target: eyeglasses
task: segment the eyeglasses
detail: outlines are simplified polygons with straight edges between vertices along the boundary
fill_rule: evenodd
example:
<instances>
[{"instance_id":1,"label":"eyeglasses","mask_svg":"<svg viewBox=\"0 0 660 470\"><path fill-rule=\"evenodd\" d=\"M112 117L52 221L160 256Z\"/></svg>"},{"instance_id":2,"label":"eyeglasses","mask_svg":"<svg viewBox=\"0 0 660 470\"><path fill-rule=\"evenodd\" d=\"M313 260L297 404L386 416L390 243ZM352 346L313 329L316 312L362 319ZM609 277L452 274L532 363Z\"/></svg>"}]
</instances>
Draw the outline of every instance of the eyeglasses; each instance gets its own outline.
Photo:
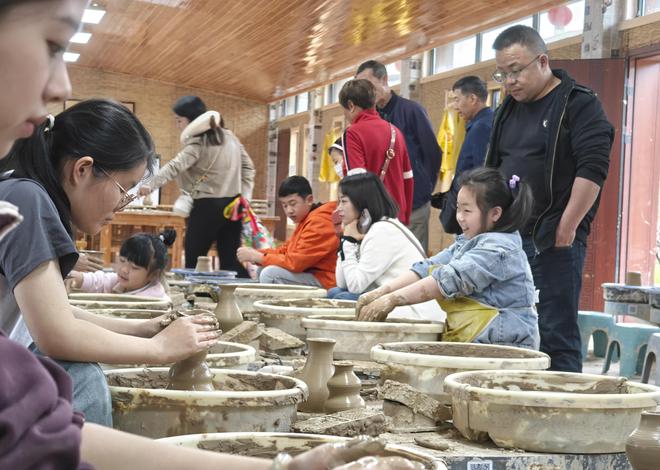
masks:
<instances>
[{"instance_id":1,"label":"eyeglasses","mask_svg":"<svg viewBox=\"0 0 660 470\"><path fill-rule=\"evenodd\" d=\"M128 191L123 188L107 171L102 168L99 168L101 172L103 172L107 177L111 179L118 188L121 194L121 198L114 210L115 213L121 211L138 197L136 194L129 194Z\"/></svg>"},{"instance_id":2,"label":"eyeglasses","mask_svg":"<svg viewBox=\"0 0 660 470\"><path fill-rule=\"evenodd\" d=\"M529 63L518 70L512 71L507 73L500 70L496 70L492 75L493 80L499 83L504 83L508 78L514 81L517 80L521 73L528 67L540 58L544 54L539 54Z\"/></svg>"}]
</instances>

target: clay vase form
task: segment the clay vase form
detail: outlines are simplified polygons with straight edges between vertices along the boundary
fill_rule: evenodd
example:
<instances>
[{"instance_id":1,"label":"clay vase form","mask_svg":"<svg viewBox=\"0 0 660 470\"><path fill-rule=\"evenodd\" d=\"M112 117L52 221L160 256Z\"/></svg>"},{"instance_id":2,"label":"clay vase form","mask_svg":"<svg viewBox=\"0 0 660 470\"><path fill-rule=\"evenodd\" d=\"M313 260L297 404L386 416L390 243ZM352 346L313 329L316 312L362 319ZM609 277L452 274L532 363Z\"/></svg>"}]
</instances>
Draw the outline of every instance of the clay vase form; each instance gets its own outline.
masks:
<instances>
[{"instance_id":1,"label":"clay vase form","mask_svg":"<svg viewBox=\"0 0 660 470\"><path fill-rule=\"evenodd\" d=\"M348 361L338 361L334 363L335 370L334 374L327 383L329 392L329 396L325 404L325 413L333 413L346 410L366 407L365 402L360 395L361 385L361 381L356 375L353 370L354 364Z\"/></svg>"},{"instance_id":2,"label":"clay vase form","mask_svg":"<svg viewBox=\"0 0 660 470\"><path fill-rule=\"evenodd\" d=\"M237 286L227 284L221 286L220 297L214 312L216 317L218 320L220 329L225 333L244 321L240 310L237 305L234 293Z\"/></svg>"},{"instance_id":3,"label":"clay vase form","mask_svg":"<svg viewBox=\"0 0 660 470\"><path fill-rule=\"evenodd\" d=\"M656 411L644 411L641 415L641 419L639 427L629 436L626 442L626 454L630 463L634 470L655 470L659 468L660 464L660 412Z\"/></svg>"},{"instance_id":4,"label":"clay vase form","mask_svg":"<svg viewBox=\"0 0 660 470\"><path fill-rule=\"evenodd\" d=\"M173 390L202 391L214 391L215 389L212 382L213 376L205 360L208 351L201 351L188 358L174 364L169 371L169 381L166 389Z\"/></svg>"},{"instance_id":5,"label":"clay vase form","mask_svg":"<svg viewBox=\"0 0 660 470\"><path fill-rule=\"evenodd\" d=\"M307 384L309 391L309 395L307 401L303 402L298 405L298 410L304 412L313 412L320 413L324 412L325 404L329 394L327 383L334 373L333 360L333 350L336 342L334 339L320 338L311 338L307 339L308 351L308 356L300 378L303 381Z\"/></svg>"},{"instance_id":6,"label":"clay vase form","mask_svg":"<svg viewBox=\"0 0 660 470\"><path fill-rule=\"evenodd\" d=\"M153 205L153 201L151 197L151 193L145 196L144 197L142 203L143 206L151 206Z\"/></svg>"},{"instance_id":7,"label":"clay vase form","mask_svg":"<svg viewBox=\"0 0 660 470\"><path fill-rule=\"evenodd\" d=\"M199 256L197 259L197 263L195 269L196 272L211 272L212 270L212 265L211 258L208 256Z\"/></svg>"}]
</instances>

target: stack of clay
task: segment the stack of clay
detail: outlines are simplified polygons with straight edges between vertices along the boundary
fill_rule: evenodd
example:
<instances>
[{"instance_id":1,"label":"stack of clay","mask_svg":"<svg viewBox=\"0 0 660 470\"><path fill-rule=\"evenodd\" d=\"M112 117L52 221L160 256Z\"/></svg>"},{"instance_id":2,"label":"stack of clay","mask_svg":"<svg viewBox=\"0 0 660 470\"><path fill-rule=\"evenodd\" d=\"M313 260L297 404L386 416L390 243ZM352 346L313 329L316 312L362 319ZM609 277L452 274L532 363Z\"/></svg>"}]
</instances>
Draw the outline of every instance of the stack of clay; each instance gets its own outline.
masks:
<instances>
[{"instance_id":1,"label":"stack of clay","mask_svg":"<svg viewBox=\"0 0 660 470\"><path fill-rule=\"evenodd\" d=\"M383 413L390 418L390 424L392 432L409 432L432 431L442 422L451 419L451 407L436 400L429 395L418 390L407 384L390 380L386 380L379 390L379 398L383 400Z\"/></svg>"},{"instance_id":2,"label":"stack of clay","mask_svg":"<svg viewBox=\"0 0 660 470\"><path fill-rule=\"evenodd\" d=\"M299 339L276 328L266 327L263 324L252 321L245 321L221 335L220 341L247 344L264 351L277 353L279 355L287 356L300 355L304 343Z\"/></svg>"}]
</instances>

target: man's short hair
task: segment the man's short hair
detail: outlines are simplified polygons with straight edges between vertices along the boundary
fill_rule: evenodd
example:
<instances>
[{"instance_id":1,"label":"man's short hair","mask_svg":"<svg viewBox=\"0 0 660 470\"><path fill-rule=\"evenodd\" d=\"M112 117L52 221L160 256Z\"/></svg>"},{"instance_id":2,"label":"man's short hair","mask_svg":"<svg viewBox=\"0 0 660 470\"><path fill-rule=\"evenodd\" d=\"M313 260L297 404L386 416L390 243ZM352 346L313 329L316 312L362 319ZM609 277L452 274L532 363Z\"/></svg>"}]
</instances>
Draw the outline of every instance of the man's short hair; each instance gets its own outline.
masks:
<instances>
[{"instance_id":1,"label":"man's short hair","mask_svg":"<svg viewBox=\"0 0 660 470\"><path fill-rule=\"evenodd\" d=\"M368 60L370 61L363 62L358 68L356 72L356 76L364 71L364 70L371 69L373 74L376 78L381 79L388 76L386 67L382 63L375 60Z\"/></svg>"},{"instance_id":2,"label":"man's short hair","mask_svg":"<svg viewBox=\"0 0 660 470\"><path fill-rule=\"evenodd\" d=\"M348 102L351 101L354 105L364 109L369 109L374 108L376 99L375 96L375 89L372 83L365 79L352 79L344 84L339 94L339 102L343 108L348 109Z\"/></svg>"},{"instance_id":3,"label":"man's short hair","mask_svg":"<svg viewBox=\"0 0 660 470\"><path fill-rule=\"evenodd\" d=\"M477 76L467 76L460 79L453 84L452 90L459 90L464 95L474 94L482 102L486 102L488 97L488 92L486 83Z\"/></svg>"},{"instance_id":4,"label":"man's short hair","mask_svg":"<svg viewBox=\"0 0 660 470\"><path fill-rule=\"evenodd\" d=\"M528 26L520 25L516 25L506 29L498 35L493 44L493 50L500 51L513 45L518 44L528 49L534 54L547 54L547 47L540 35L535 29Z\"/></svg>"},{"instance_id":5,"label":"man's short hair","mask_svg":"<svg viewBox=\"0 0 660 470\"><path fill-rule=\"evenodd\" d=\"M304 176L293 175L295 176L290 176L283 180L279 187L278 193L278 197L281 198L293 195L298 195L303 198L303 199L312 194L312 189L308 180Z\"/></svg>"}]
</instances>

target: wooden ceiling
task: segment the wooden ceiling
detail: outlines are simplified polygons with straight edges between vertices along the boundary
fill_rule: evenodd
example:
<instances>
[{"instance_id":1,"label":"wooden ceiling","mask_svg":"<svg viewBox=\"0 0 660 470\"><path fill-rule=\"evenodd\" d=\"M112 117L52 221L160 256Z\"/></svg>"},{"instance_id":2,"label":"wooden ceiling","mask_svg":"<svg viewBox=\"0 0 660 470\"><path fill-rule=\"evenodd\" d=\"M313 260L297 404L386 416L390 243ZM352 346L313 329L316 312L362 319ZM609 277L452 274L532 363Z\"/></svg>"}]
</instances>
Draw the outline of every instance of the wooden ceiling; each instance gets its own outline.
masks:
<instances>
[{"instance_id":1,"label":"wooden ceiling","mask_svg":"<svg viewBox=\"0 0 660 470\"><path fill-rule=\"evenodd\" d=\"M81 52L80 65L204 89L264 102L269 102L351 75L361 61L373 58L388 62L407 57L414 53L456 40L469 34L491 28L562 3L562 0L492 0L468 2L464 0L108 0L97 2L108 11L99 25L85 25L84 30L94 34L87 45L72 45L72 52Z\"/></svg>"}]
</instances>

